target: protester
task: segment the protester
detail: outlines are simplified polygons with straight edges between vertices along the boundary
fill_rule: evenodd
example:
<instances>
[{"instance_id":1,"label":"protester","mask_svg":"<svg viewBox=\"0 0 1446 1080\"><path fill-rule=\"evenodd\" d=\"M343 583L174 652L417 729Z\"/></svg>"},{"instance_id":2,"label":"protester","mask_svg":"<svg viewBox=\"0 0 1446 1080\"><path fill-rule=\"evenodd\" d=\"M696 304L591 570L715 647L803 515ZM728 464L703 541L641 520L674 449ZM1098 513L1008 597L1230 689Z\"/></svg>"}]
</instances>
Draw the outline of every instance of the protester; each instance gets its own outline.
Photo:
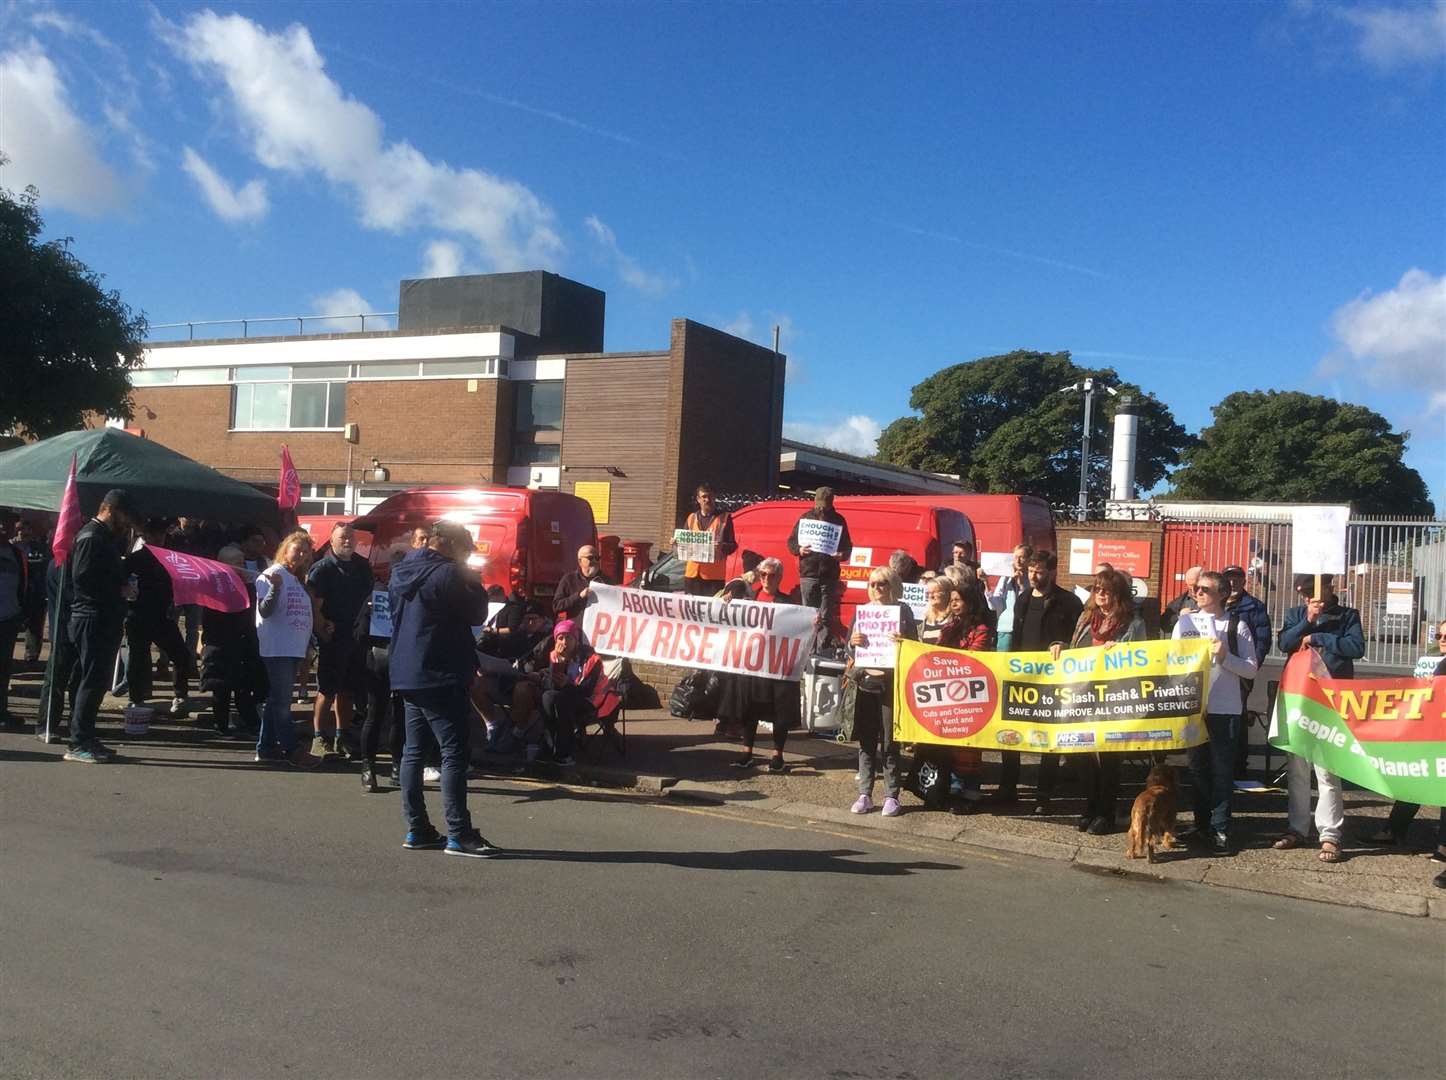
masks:
<instances>
[{"instance_id":1,"label":"protester","mask_svg":"<svg viewBox=\"0 0 1446 1080\"><path fill-rule=\"evenodd\" d=\"M314 714L315 735L311 753L316 756L346 755L356 698L365 693L365 646L358 636L358 617L371 596L374 580L369 562L355 553L355 534L350 524L338 522L330 533L330 552L312 567L306 579L310 590L319 602L323 625L330 627L329 636L322 637L317 649L317 695Z\"/></svg>"},{"instance_id":2,"label":"protester","mask_svg":"<svg viewBox=\"0 0 1446 1080\"><path fill-rule=\"evenodd\" d=\"M1200 566L1192 566L1185 571L1183 577L1184 591L1170 602L1162 611L1160 622L1162 634L1168 634L1172 632L1181 615L1198 609L1195 594L1195 587L1204 568Z\"/></svg>"},{"instance_id":3,"label":"protester","mask_svg":"<svg viewBox=\"0 0 1446 1080\"><path fill-rule=\"evenodd\" d=\"M1129 576L1112 569L1097 573L1093 585L1093 606L1082 612L1069 645L1070 650L1097 647L1111 648L1120 643L1147 640L1148 634L1144 621L1135 608L1132 582ZM1079 830L1095 836L1115 832L1120 766L1126 754L1122 752L1100 751L1076 754L1075 759L1080 767L1085 795L1085 807L1078 823ZM1058 660L1063 649L1056 644L1050 649L1053 659Z\"/></svg>"},{"instance_id":4,"label":"protester","mask_svg":"<svg viewBox=\"0 0 1446 1080\"><path fill-rule=\"evenodd\" d=\"M19 524L18 545L26 560L28 585L24 607L25 661L32 664L38 661L41 649L47 605L46 578L52 559L51 549L42 529L33 519L22 518Z\"/></svg>"},{"instance_id":5,"label":"protester","mask_svg":"<svg viewBox=\"0 0 1446 1080\"><path fill-rule=\"evenodd\" d=\"M974 651L992 651L995 646L995 635L989 624L990 612L985 602L983 591L976 586L956 588L948 575L933 579L948 590L947 608L948 628L940 634L939 645ZM956 747L949 753L947 766L951 775L951 793L962 796L970 805L983 799L981 788L983 769L982 751L976 748ZM920 632L921 641L928 641L927 627ZM930 619L934 618L934 601L930 600ZM963 812L956 805L954 812Z\"/></svg>"},{"instance_id":6,"label":"protester","mask_svg":"<svg viewBox=\"0 0 1446 1080\"><path fill-rule=\"evenodd\" d=\"M403 811L408 830L402 846L411 849L444 848L448 855L482 858L499 853L474 827L467 807L466 775L470 760L470 741L473 713L467 693L476 672L476 655L472 627L486 622L488 598L479 576L465 565L474 550L471 535L463 525L441 520L432 526L427 546L412 553L392 567L388 589L393 630L389 675L392 689L400 693L404 702L406 733L401 770ZM448 834L445 842L429 821L423 793L422 766L429 731L441 749L440 783Z\"/></svg>"},{"instance_id":7,"label":"protester","mask_svg":"<svg viewBox=\"0 0 1446 1080\"><path fill-rule=\"evenodd\" d=\"M972 570L977 574L980 568L980 564L975 557L975 547L972 541L964 540L959 540L954 542L951 549L951 560L940 568L940 573L944 573L950 566L966 567Z\"/></svg>"},{"instance_id":8,"label":"protester","mask_svg":"<svg viewBox=\"0 0 1446 1080\"><path fill-rule=\"evenodd\" d=\"M1235 750L1245 705L1241 679L1253 679L1258 670L1253 638L1247 624L1233 623L1224 607L1227 587L1223 575L1213 571L1201 571L1195 587L1197 611L1182 613L1172 632L1173 640L1204 639L1211 641L1211 668L1205 718L1207 741L1188 750L1189 769L1194 790L1194 843L1220 854L1232 853L1231 829Z\"/></svg>"},{"instance_id":9,"label":"protester","mask_svg":"<svg viewBox=\"0 0 1446 1080\"><path fill-rule=\"evenodd\" d=\"M950 614L957 619L959 627L959 648L971 651L995 651L997 636L992 624L994 613L987 603L982 589L977 585L955 590L950 601Z\"/></svg>"},{"instance_id":10,"label":"protester","mask_svg":"<svg viewBox=\"0 0 1446 1080\"><path fill-rule=\"evenodd\" d=\"M1029 544L1019 544L1012 551L1012 572L1000 576L988 597L990 607L996 614L997 643L999 651L1011 651L1015 606L1018 596L1029 589L1028 562L1034 551Z\"/></svg>"},{"instance_id":11,"label":"protester","mask_svg":"<svg viewBox=\"0 0 1446 1080\"><path fill-rule=\"evenodd\" d=\"M1306 647L1315 650L1332 678L1347 679L1354 678L1354 660L1363 657L1365 647L1360 615L1355 609L1341 605L1333 589L1333 576L1296 574L1294 586L1303 603L1287 610L1278 639L1279 650L1289 656ZM1332 864L1345 859L1340 846L1344 837L1344 811L1343 788L1340 777L1296 754L1287 758L1288 829L1272 846L1284 851L1307 843L1310 826L1310 777L1313 770L1319 792L1314 821L1320 842L1319 860ZM1322 596L1314 597L1318 580Z\"/></svg>"},{"instance_id":12,"label":"protester","mask_svg":"<svg viewBox=\"0 0 1446 1080\"><path fill-rule=\"evenodd\" d=\"M26 606L29 593L28 568L25 553L18 543L13 543L0 536L0 724L8 728L15 722L8 709L10 683L12 675L15 641L26 624Z\"/></svg>"},{"instance_id":13,"label":"protester","mask_svg":"<svg viewBox=\"0 0 1446 1080\"><path fill-rule=\"evenodd\" d=\"M193 517L179 516L174 525L160 538L159 545L174 550L200 557L214 560L221 544L220 532L210 524ZM188 671L196 664L197 648L201 629L202 609L200 605L190 604L182 606L179 610L185 626L184 644L189 656Z\"/></svg>"},{"instance_id":14,"label":"protester","mask_svg":"<svg viewBox=\"0 0 1446 1080\"><path fill-rule=\"evenodd\" d=\"M172 579L153 550L163 546L167 538L165 519L149 517L143 526L142 535L145 542L126 557L126 569L135 580L138 591L129 606L125 623L125 634L128 651L126 678L129 702L133 706L145 706L153 691L152 644L169 660L173 683L173 696L168 710L171 717L185 716L193 660L174 618Z\"/></svg>"},{"instance_id":15,"label":"protester","mask_svg":"<svg viewBox=\"0 0 1446 1080\"><path fill-rule=\"evenodd\" d=\"M1034 551L1027 561L1027 575L1030 588L1019 593L1015 601L1011 651L1022 652L1048 651L1055 644L1063 645L1071 639L1084 606L1075 594L1056 585L1057 556L1051 551ZM1046 814L1056 786L1062 754L1041 754L1033 813ZM1017 751L1001 750L1000 783L991 801L1005 804L1017 801L1017 788L1021 767L1021 754Z\"/></svg>"},{"instance_id":16,"label":"protester","mask_svg":"<svg viewBox=\"0 0 1446 1080\"><path fill-rule=\"evenodd\" d=\"M589 600L592 586L596 584L616 584L601 572L598 553L593 545L584 545L577 552L578 569L563 576L554 594L553 611L561 619L580 620Z\"/></svg>"},{"instance_id":17,"label":"protester","mask_svg":"<svg viewBox=\"0 0 1446 1080\"><path fill-rule=\"evenodd\" d=\"M257 525L247 525L240 532L240 547L243 554L243 562L241 568L253 574L260 574L269 564L265 531Z\"/></svg>"},{"instance_id":18,"label":"protester","mask_svg":"<svg viewBox=\"0 0 1446 1080\"><path fill-rule=\"evenodd\" d=\"M713 596L724 583L726 558L737 549L731 515L716 508L712 486L706 482L698 485L695 494L697 509L687 515L684 528L691 531L706 532L713 536L715 560L707 563L688 561L685 567L685 591L691 595Z\"/></svg>"},{"instance_id":19,"label":"protester","mask_svg":"<svg viewBox=\"0 0 1446 1080\"><path fill-rule=\"evenodd\" d=\"M859 745L858 798L850 808L852 813L865 814L873 809L872 792L876 777L882 770L885 793L882 814L890 817L899 815L900 773L898 748L894 736L892 670L857 668L853 662L853 654L859 647L868 645L868 637L857 630L857 616L848 638L850 649L849 674L856 686L854 733ZM868 582L869 603L897 606L899 613L899 630L894 640L917 639L917 623L909 606L901 602L902 584L892 569L880 566L871 572Z\"/></svg>"},{"instance_id":20,"label":"protester","mask_svg":"<svg viewBox=\"0 0 1446 1080\"><path fill-rule=\"evenodd\" d=\"M427 527L418 526L411 531L410 538L410 548L413 550L419 550L427 546L430 538L430 531Z\"/></svg>"},{"instance_id":21,"label":"protester","mask_svg":"<svg viewBox=\"0 0 1446 1080\"><path fill-rule=\"evenodd\" d=\"M747 769L757 764L753 755L759 724L766 721L771 724L773 752L767 768L768 772L778 774L786 772L784 753L788 732L796 724L800 714L799 682L733 673L724 676L716 715L721 722L737 724L742 730L745 750L740 758L730 763L733 767ZM783 563L777 558L766 558L758 563L754 572L759 585L742 597L762 603L797 604L797 597L782 590ZM734 597L729 593L724 602Z\"/></svg>"},{"instance_id":22,"label":"protester","mask_svg":"<svg viewBox=\"0 0 1446 1080\"><path fill-rule=\"evenodd\" d=\"M255 738L259 733L258 704L266 699L266 675L260 656L256 624L255 585L242 574L250 605L241 611L227 612L207 607L203 611L200 689L212 693L214 730L223 735L230 734L234 706L238 736ZM218 561L244 571L246 559L243 548L229 544L218 552Z\"/></svg>"},{"instance_id":23,"label":"protester","mask_svg":"<svg viewBox=\"0 0 1446 1080\"><path fill-rule=\"evenodd\" d=\"M1249 626L1254 640L1257 670L1262 668L1271 646L1273 638L1270 616L1264 603L1247 591L1246 585L1247 575L1244 568L1235 563L1221 571L1226 583L1227 595L1225 606L1232 627L1243 621ZM1244 779L1248 771L1249 741L1249 724L1243 720L1240 726L1234 769L1236 779ZM1242 697L1247 704L1255 684L1252 680L1242 680Z\"/></svg>"},{"instance_id":24,"label":"protester","mask_svg":"<svg viewBox=\"0 0 1446 1080\"><path fill-rule=\"evenodd\" d=\"M890 556L888 565L894 570L903 584L915 584L919 582L921 573L921 568L915 559L906 551L902 549L897 549Z\"/></svg>"},{"instance_id":25,"label":"protester","mask_svg":"<svg viewBox=\"0 0 1446 1080\"><path fill-rule=\"evenodd\" d=\"M86 763L109 762L115 754L96 737L96 720L124 631L127 602L135 599L138 590L129 583L123 555L137 514L125 489L112 489L104 496L96 516L78 531L69 559L71 588L70 614L67 634L75 649L78 674L70 719L69 749L64 758L68 761Z\"/></svg>"},{"instance_id":26,"label":"protester","mask_svg":"<svg viewBox=\"0 0 1446 1080\"><path fill-rule=\"evenodd\" d=\"M962 603L957 613L954 609L953 600L960 596L953 583L946 575L932 578L925 586L926 605L923 620L919 632L919 640L926 644L960 649L963 634Z\"/></svg>"},{"instance_id":27,"label":"protester","mask_svg":"<svg viewBox=\"0 0 1446 1080\"><path fill-rule=\"evenodd\" d=\"M840 586L840 564L847 562L852 551L852 543L846 519L833 508L834 490L824 485L816 490L814 508L804 513L795 523L787 541L788 552L798 558L801 604L819 609L821 625L831 634L837 616ZM836 525L841 529L836 551L832 554L815 551L812 547L798 543L799 523L806 520L822 521Z\"/></svg>"},{"instance_id":28,"label":"protester","mask_svg":"<svg viewBox=\"0 0 1446 1080\"><path fill-rule=\"evenodd\" d=\"M357 622L358 638L365 650L367 699L359 750L363 763L361 782L364 793L375 793L380 789L377 780L377 758L383 734L388 734L393 786L401 788L400 772L405 733L405 724L399 695L393 692L390 682L389 660L390 636L380 633L372 634L374 594L369 595Z\"/></svg>"},{"instance_id":29,"label":"protester","mask_svg":"<svg viewBox=\"0 0 1446 1080\"><path fill-rule=\"evenodd\" d=\"M596 715L608 685L601 658L584 638L580 626L571 620L562 620L552 628L553 643L546 668L542 673L540 708L545 723L552 737L555 761L562 766L575 764L572 752L574 741L580 729Z\"/></svg>"},{"instance_id":30,"label":"protester","mask_svg":"<svg viewBox=\"0 0 1446 1080\"><path fill-rule=\"evenodd\" d=\"M296 743L291 716L291 690L311 639L315 617L313 600L303 581L314 552L310 535L298 529L284 537L277 550L273 564L256 579L256 621L259 653L266 672L268 689L254 759L259 763L285 760L297 768L316 767L321 761Z\"/></svg>"}]
</instances>

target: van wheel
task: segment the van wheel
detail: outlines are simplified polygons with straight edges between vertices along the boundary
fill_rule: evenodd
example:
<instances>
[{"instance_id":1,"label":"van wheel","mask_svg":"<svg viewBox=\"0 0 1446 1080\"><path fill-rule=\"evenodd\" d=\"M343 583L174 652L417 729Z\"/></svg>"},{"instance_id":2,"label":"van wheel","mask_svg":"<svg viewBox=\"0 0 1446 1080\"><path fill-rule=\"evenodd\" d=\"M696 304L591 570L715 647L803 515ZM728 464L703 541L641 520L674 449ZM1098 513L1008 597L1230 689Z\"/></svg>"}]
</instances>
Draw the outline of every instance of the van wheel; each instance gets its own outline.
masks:
<instances>
[{"instance_id":1,"label":"van wheel","mask_svg":"<svg viewBox=\"0 0 1446 1080\"><path fill-rule=\"evenodd\" d=\"M931 809L939 809L944 805L950 786L950 770L928 757L917 759L913 777L913 786L915 794Z\"/></svg>"}]
</instances>

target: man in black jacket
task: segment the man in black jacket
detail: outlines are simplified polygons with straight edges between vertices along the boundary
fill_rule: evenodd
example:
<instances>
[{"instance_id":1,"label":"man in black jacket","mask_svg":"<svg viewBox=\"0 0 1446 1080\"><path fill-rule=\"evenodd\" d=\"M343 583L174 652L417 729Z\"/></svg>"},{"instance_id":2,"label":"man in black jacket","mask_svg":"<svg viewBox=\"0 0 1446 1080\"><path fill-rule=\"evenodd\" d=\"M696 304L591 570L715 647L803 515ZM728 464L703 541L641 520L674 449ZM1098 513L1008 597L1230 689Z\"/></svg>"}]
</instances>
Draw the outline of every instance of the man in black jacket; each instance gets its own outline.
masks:
<instances>
[{"instance_id":1,"label":"man in black jacket","mask_svg":"<svg viewBox=\"0 0 1446 1080\"><path fill-rule=\"evenodd\" d=\"M788 551L799 559L800 603L819 610L819 623L833 632L838 609L841 563L848 561L852 551L852 542L846 519L833 508L834 490L824 485L816 490L814 508L802 515L794 525L787 542ZM801 543L799 539L800 523L819 520L839 527L839 535L835 551L830 554L814 549L809 543Z\"/></svg>"},{"instance_id":2,"label":"man in black jacket","mask_svg":"<svg viewBox=\"0 0 1446 1080\"><path fill-rule=\"evenodd\" d=\"M170 716L183 716L188 695L192 660L172 613L173 590L170 576L150 548L163 547L167 537L164 519L152 518L146 522L143 533L146 544L126 557L126 569L137 581L138 595L131 604L126 619L126 639L128 648L127 681L129 700L133 706L145 705L151 696L153 687L151 648L153 642L169 660L172 668L174 696L170 708Z\"/></svg>"},{"instance_id":3,"label":"man in black jacket","mask_svg":"<svg viewBox=\"0 0 1446 1080\"><path fill-rule=\"evenodd\" d=\"M77 654L79 678L71 709L68 761L92 763L110 761L115 755L96 738L95 723L124 630L127 602L136 599L137 591L129 582L124 560L125 548L136 514L124 489L112 489L104 497L97 515L78 532L70 558L72 593L68 634Z\"/></svg>"},{"instance_id":4,"label":"man in black jacket","mask_svg":"<svg viewBox=\"0 0 1446 1080\"><path fill-rule=\"evenodd\" d=\"M571 571L561 578L554 593L553 610L558 619L580 620L590 597L592 584L616 584L602 574L597 549L591 544L580 547L577 554L578 570Z\"/></svg>"},{"instance_id":5,"label":"man in black jacket","mask_svg":"<svg viewBox=\"0 0 1446 1080\"><path fill-rule=\"evenodd\" d=\"M1054 644L1068 646L1084 607L1079 598L1056 584L1057 557L1053 552L1037 551L1030 556L1027 571L1031 589L1020 593L1014 604L1013 652L1045 652ZM1041 755L1036 791L1035 814L1046 813L1056 785L1061 755L1045 753ZM1002 751L1002 764L999 787L992 802L1016 802L1021 759L1018 751Z\"/></svg>"}]
</instances>

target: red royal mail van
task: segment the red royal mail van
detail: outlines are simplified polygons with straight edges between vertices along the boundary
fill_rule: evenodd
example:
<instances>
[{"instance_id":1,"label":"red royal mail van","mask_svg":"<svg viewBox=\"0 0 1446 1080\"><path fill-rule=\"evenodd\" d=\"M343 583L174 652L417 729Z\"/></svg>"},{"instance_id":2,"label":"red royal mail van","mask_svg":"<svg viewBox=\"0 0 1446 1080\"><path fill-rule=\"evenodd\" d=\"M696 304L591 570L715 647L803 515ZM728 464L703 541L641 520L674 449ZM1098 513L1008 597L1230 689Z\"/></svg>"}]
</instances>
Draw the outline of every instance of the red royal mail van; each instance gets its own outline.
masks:
<instances>
[{"instance_id":1,"label":"red royal mail van","mask_svg":"<svg viewBox=\"0 0 1446 1080\"><path fill-rule=\"evenodd\" d=\"M531 597L550 597L562 575L577 567L576 554L582 545L598 543L590 504L570 494L500 486L435 486L413 489L393 495L354 523L355 528L370 535L370 561L379 581L387 580L391 563L408 553L412 529L443 519L463 524L473 536L475 551L468 564L479 567L484 584Z\"/></svg>"}]
</instances>

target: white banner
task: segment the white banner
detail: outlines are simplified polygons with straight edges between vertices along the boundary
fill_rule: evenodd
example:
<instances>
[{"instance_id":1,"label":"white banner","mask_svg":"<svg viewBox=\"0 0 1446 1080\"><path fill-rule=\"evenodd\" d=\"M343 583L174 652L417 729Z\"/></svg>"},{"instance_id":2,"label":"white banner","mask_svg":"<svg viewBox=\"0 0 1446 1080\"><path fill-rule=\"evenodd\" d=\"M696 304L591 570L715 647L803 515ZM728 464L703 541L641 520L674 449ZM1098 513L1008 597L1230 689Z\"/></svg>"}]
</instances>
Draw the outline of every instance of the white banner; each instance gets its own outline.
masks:
<instances>
[{"instance_id":1,"label":"white banner","mask_svg":"<svg viewBox=\"0 0 1446 1080\"><path fill-rule=\"evenodd\" d=\"M800 680L814 628L815 609L798 605L720 600L597 584L590 589L595 600L583 612L583 629L593 647L604 655L790 681Z\"/></svg>"},{"instance_id":2,"label":"white banner","mask_svg":"<svg viewBox=\"0 0 1446 1080\"><path fill-rule=\"evenodd\" d=\"M800 549L809 548L815 553L827 555L837 554L842 532L842 526L830 522L813 519L801 519L798 523L797 543Z\"/></svg>"},{"instance_id":3,"label":"white banner","mask_svg":"<svg viewBox=\"0 0 1446 1080\"><path fill-rule=\"evenodd\" d=\"M865 604L856 608L853 629L867 638L867 643L856 647L854 651L854 660L857 667L869 669L894 669L897 650L893 637L900 632L900 611L897 604Z\"/></svg>"}]
</instances>

